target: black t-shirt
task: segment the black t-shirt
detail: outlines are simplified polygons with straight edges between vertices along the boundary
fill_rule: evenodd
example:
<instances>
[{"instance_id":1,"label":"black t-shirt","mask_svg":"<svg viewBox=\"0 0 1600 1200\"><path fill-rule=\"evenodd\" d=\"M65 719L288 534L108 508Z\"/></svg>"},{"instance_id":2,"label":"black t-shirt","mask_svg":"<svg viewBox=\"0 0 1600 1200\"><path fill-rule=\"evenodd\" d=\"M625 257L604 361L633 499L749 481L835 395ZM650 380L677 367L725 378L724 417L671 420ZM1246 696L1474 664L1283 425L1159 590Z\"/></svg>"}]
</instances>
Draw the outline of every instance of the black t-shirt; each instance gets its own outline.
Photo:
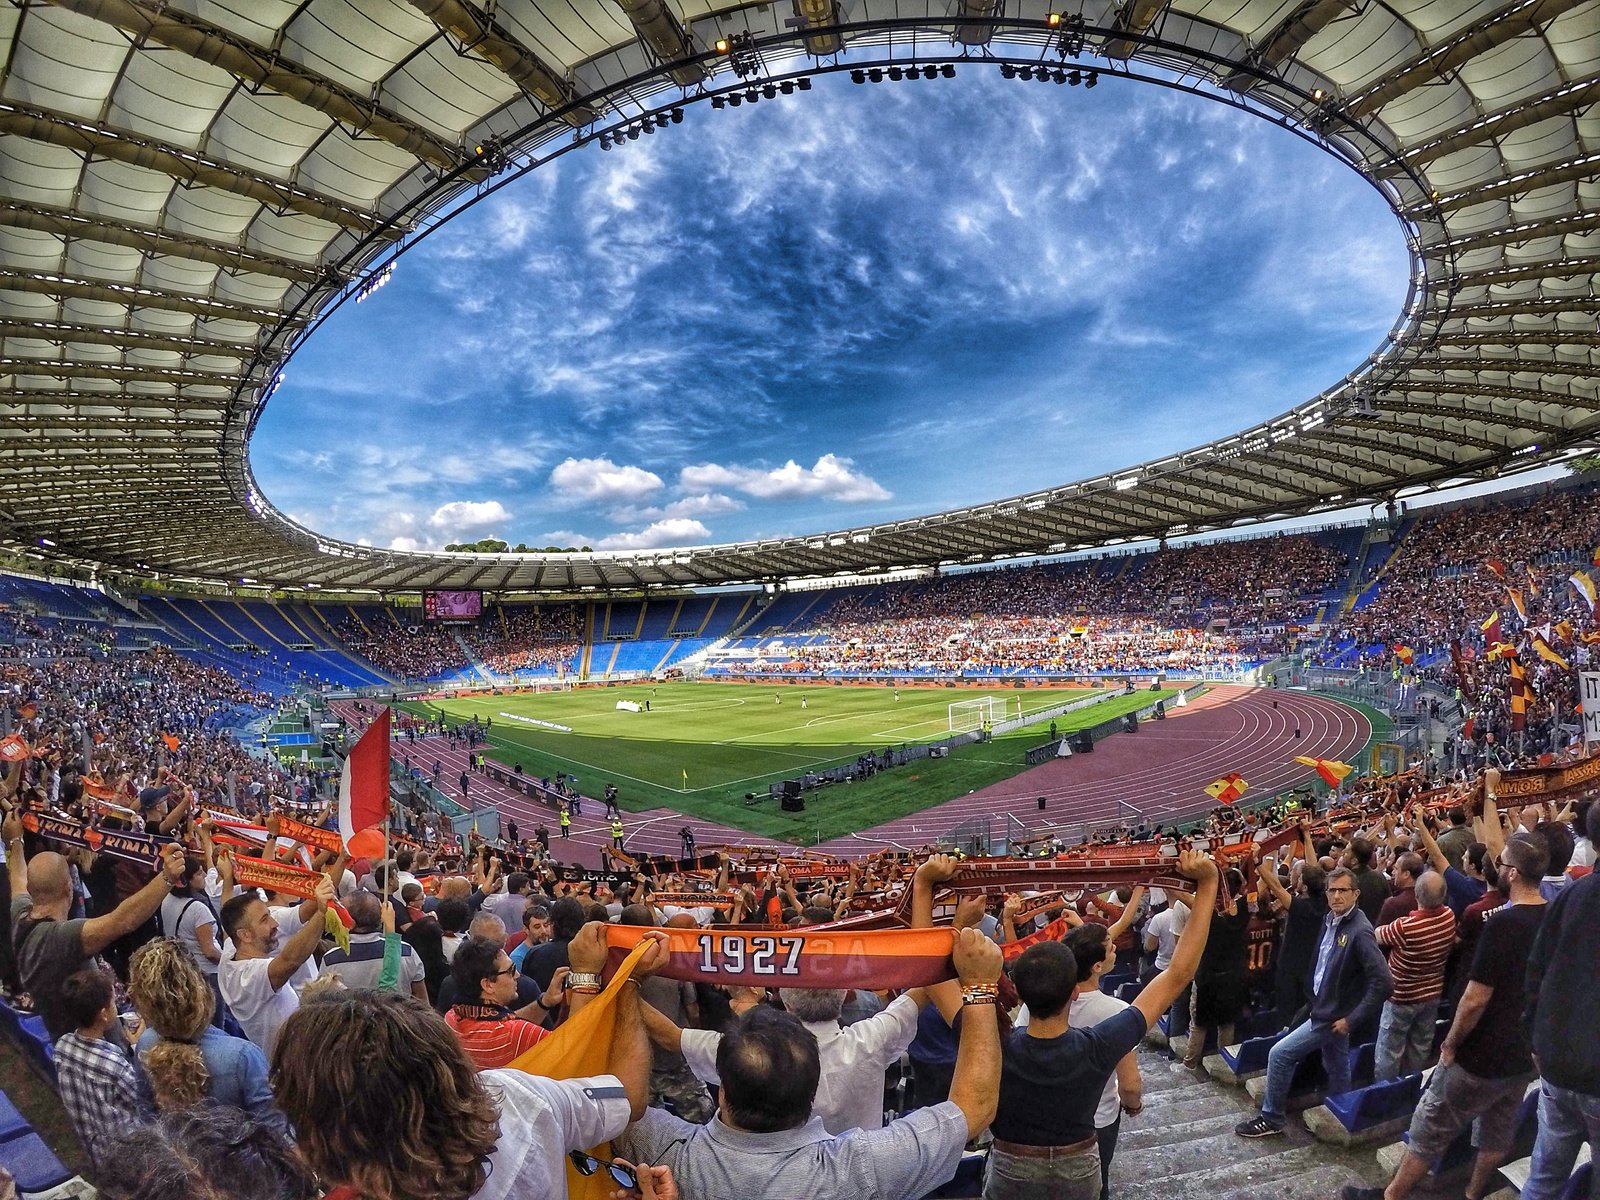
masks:
<instances>
[{"instance_id":1,"label":"black t-shirt","mask_svg":"<svg viewBox=\"0 0 1600 1200\"><path fill-rule=\"evenodd\" d=\"M548 990L556 970L561 967L570 965L568 957L568 940L553 940L534 947L524 956L521 973L535 981L541 993Z\"/></svg>"},{"instance_id":2,"label":"black t-shirt","mask_svg":"<svg viewBox=\"0 0 1600 1200\"><path fill-rule=\"evenodd\" d=\"M1531 1049L1521 1017L1525 1006L1525 984L1528 958L1548 906L1519 904L1487 913L1470 968L1469 979L1492 988L1493 993L1477 1025L1457 1049L1457 1060L1464 1069L1483 1078L1506 1078L1533 1071Z\"/></svg>"},{"instance_id":3,"label":"black t-shirt","mask_svg":"<svg viewBox=\"0 0 1600 1200\"><path fill-rule=\"evenodd\" d=\"M1076 1144L1096 1134L1095 1113L1106 1084L1121 1058L1138 1045L1146 1033L1145 1018L1133 1007L1090 1027L1071 1027L1055 1038L1032 1037L1027 1029L1013 1031L1003 1040L1003 1065L997 1112L991 1127L996 1138L1024 1145L1061 1146Z\"/></svg>"},{"instance_id":4,"label":"black t-shirt","mask_svg":"<svg viewBox=\"0 0 1600 1200\"><path fill-rule=\"evenodd\" d=\"M1325 895L1302 895L1293 897L1288 912L1285 930L1279 953L1279 969L1286 978L1297 980L1308 976L1317 953L1323 922L1329 910Z\"/></svg>"}]
</instances>

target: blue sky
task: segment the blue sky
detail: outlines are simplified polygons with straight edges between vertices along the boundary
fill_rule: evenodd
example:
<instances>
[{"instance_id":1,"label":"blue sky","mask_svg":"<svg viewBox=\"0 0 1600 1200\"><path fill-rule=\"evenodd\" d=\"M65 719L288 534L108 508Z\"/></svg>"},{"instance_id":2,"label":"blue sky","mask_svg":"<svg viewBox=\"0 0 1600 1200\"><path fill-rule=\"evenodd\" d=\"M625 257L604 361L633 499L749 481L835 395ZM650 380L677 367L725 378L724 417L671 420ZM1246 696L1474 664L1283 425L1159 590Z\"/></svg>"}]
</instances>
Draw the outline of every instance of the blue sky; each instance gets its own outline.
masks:
<instances>
[{"instance_id":1,"label":"blue sky","mask_svg":"<svg viewBox=\"0 0 1600 1200\"><path fill-rule=\"evenodd\" d=\"M528 543L631 549L808 533L952 507L1071 481L1191 446L1288 408L1337 380L1377 344L1403 304L1407 266L1400 230L1375 192L1329 157L1281 130L1211 102L1111 78L1093 90L1002 79L996 70L965 67L956 79L855 86L843 75L817 79L815 90L732 110L690 105L683 123L602 154L594 145L537 171L451 222L402 259L389 286L335 315L292 361L256 432L251 463L268 498L314 530L373 545L423 549L490 535Z\"/></svg>"}]
</instances>

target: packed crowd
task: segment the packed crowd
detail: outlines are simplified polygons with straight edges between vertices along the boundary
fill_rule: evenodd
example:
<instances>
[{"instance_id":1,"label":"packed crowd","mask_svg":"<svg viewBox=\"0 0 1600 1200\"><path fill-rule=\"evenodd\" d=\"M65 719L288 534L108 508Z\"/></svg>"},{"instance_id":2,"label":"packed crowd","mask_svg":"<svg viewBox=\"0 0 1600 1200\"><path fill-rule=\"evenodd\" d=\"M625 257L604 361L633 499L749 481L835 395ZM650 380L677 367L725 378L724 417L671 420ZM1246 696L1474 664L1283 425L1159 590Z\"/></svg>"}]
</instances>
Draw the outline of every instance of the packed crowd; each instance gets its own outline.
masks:
<instances>
[{"instance_id":1,"label":"packed crowd","mask_svg":"<svg viewBox=\"0 0 1600 1200\"><path fill-rule=\"evenodd\" d=\"M364 621L352 614L334 628L342 643L375 665L386 674L401 680L422 681L452 676L468 669L466 659L452 627L421 623L419 613L408 623L387 613L380 619Z\"/></svg>"},{"instance_id":2,"label":"packed crowd","mask_svg":"<svg viewBox=\"0 0 1600 1200\"><path fill-rule=\"evenodd\" d=\"M552 606L501 607L470 628L467 639L477 654L493 672L504 675L526 672L562 674L575 670L582 650L583 630L583 611L580 605L565 604Z\"/></svg>"},{"instance_id":3,"label":"packed crowd","mask_svg":"<svg viewBox=\"0 0 1600 1200\"><path fill-rule=\"evenodd\" d=\"M1374 599L1342 617L1314 661L1352 662L1363 673L1406 675L1454 693L1461 717L1472 718L1459 749L1479 765L1518 755L1560 752L1579 735L1578 697L1571 668L1588 669L1595 661L1600 629L1592 604L1571 581L1575 574L1600 580L1593 561L1600 542L1600 511L1591 488L1534 495L1514 504L1455 509L1421 518L1387 563ZM1526 682L1526 712L1514 712L1513 699Z\"/></svg>"},{"instance_id":4,"label":"packed crowd","mask_svg":"<svg viewBox=\"0 0 1600 1200\"><path fill-rule=\"evenodd\" d=\"M1541 1071L1539 1140L1524 1200L1558 1196L1600 1094L1600 888L1591 875L1600 804L1511 808L1462 781L1431 792L1414 776L1348 791L1337 814L1302 813L1294 837L1272 840L1260 817L1213 814L1214 844L1143 830L1137 840L1166 848L1188 888L948 892L967 863L930 851L876 855L853 863L724 851L627 865L601 875L481 844L464 856L408 848L383 861L295 845L272 824L260 857L312 863L289 893L242 884L240 852L182 788L140 798L129 824L179 835L149 883L33 836L23 812L74 806L47 796L48 758L23 760L5 773L3 836L11 901L9 972L51 1033L61 1094L107 1196L548 1197L570 1194L566 1165L608 1177L626 1196L734 1199L760 1195L920 1197L953 1179L970 1144L987 1146L981 1189L990 1200L1108 1196L1119 1129L1143 1110L1137 1047L1165 1014L1170 1043L1190 1069L1249 1012L1275 1011L1289 1032L1272 1049L1261 1111L1236 1130L1244 1139L1281 1136L1298 1063L1320 1055L1333 1093L1350 1090L1349 1047L1374 1040L1375 1078L1388 1080L1432 1062L1435 1017L1450 1017L1399 1174L1383 1194L1352 1185L1348 1196L1402 1200L1461 1129L1478 1120L1477 1157L1467 1195L1480 1198L1507 1150L1521 1094ZM719 986L754 954L801 956L803 939L783 936L866 910L905 912L910 935L948 923L955 980L880 990L892 960L856 956L847 987ZM588 1068L579 1078L551 1078L540 1066L583 1043ZM645 942L625 982L613 952L631 926ZM1106 978L1140 982L1126 1002L1101 990Z\"/></svg>"}]
</instances>

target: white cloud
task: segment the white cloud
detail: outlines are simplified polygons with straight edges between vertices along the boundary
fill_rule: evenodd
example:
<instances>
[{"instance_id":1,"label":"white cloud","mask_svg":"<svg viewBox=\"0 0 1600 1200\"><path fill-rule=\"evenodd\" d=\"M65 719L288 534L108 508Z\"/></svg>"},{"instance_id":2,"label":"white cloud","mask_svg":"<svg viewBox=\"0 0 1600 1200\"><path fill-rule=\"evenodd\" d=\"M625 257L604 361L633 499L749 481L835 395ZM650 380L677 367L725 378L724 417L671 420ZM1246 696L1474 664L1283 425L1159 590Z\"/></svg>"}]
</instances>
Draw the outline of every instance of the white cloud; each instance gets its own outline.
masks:
<instances>
[{"instance_id":1,"label":"white cloud","mask_svg":"<svg viewBox=\"0 0 1600 1200\"><path fill-rule=\"evenodd\" d=\"M495 531L509 521L511 515L499 500L482 501L453 501L439 506L429 517L427 523L430 528L439 531L446 541L453 541L470 534L482 536Z\"/></svg>"},{"instance_id":2,"label":"white cloud","mask_svg":"<svg viewBox=\"0 0 1600 1200\"><path fill-rule=\"evenodd\" d=\"M397 536L390 541L389 548L393 550L415 552L425 548L418 539L408 536Z\"/></svg>"},{"instance_id":3,"label":"white cloud","mask_svg":"<svg viewBox=\"0 0 1600 1200\"><path fill-rule=\"evenodd\" d=\"M822 455L812 468L802 468L792 458L781 467L768 470L750 467L707 464L684 467L680 472L680 483L687 489L730 488L763 500L785 500L824 498L844 502L880 501L890 499L891 493L870 477L855 470L853 460L829 453Z\"/></svg>"},{"instance_id":4,"label":"white cloud","mask_svg":"<svg viewBox=\"0 0 1600 1200\"><path fill-rule=\"evenodd\" d=\"M601 550L635 550L704 543L710 539L710 530L698 520L683 518L673 518L655 522L641 530L609 535L594 545Z\"/></svg>"},{"instance_id":5,"label":"white cloud","mask_svg":"<svg viewBox=\"0 0 1600 1200\"><path fill-rule=\"evenodd\" d=\"M612 515L615 519L626 522L653 521L671 518L705 516L744 510L745 505L741 500L719 493L703 493L684 497L661 506L639 507L629 507L613 510Z\"/></svg>"},{"instance_id":6,"label":"white cloud","mask_svg":"<svg viewBox=\"0 0 1600 1200\"><path fill-rule=\"evenodd\" d=\"M640 500L663 487L663 480L653 472L631 465L620 466L606 458L569 458L554 467L550 476L550 485L566 499L605 503Z\"/></svg>"}]
</instances>

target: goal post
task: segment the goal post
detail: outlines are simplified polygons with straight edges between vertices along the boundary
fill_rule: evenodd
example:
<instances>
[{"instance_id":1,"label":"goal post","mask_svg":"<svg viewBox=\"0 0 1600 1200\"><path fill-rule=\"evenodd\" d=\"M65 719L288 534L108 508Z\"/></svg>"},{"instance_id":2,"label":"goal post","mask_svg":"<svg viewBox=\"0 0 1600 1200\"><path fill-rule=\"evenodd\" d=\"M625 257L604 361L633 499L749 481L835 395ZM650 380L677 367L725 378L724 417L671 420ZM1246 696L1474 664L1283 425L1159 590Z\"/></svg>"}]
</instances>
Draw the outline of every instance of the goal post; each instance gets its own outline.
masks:
<instances>
[{"instance_id":1,"label":"goal post","mask_svg":"<svg viewBox=\"0 0 1600 1200\"><path fill-rule=\"evenodd\" d=\"M951 733L980 732L992 728L1007 719L1007 697L984 696L951 702L948 706L948 728Z\"/></svg>"}]
</instances>

